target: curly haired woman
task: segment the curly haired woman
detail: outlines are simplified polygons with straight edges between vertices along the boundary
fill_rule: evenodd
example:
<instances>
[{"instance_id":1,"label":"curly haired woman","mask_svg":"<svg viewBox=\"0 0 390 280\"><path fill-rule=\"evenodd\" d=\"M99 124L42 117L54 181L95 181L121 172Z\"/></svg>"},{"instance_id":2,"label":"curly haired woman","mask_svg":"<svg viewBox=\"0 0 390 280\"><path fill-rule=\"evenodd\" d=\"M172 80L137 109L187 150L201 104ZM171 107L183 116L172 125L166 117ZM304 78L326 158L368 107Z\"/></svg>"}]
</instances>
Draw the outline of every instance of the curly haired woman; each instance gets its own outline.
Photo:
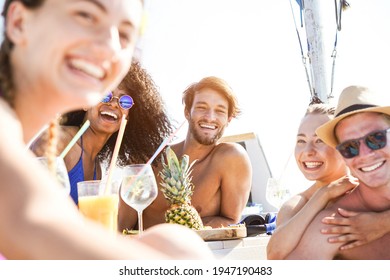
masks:
<instances>
[{"instance_id":1,"label":"curly haired woman","mask_svg":"<svg viewBox=\"0 0 390 280\"><path fill-rule=\"evenodd\" d=\"M79 110L65 114L60 122L58 152L62 151L78 131L80 127L87 119L91 122L89 127L77 143L67 154L64 160L67 167L71 185L71 195L76 204L78 203L77 188L78 181L102 179L102 166L111 160L121 122L122 116L126 114L127 122L118 156L118 165L122 166L132 163L146 163L163 141L172 131L171 124L165 110L163 101L153 80L139 62L134 61L129 71L116 89L108 94L99 104L86 110ZM49 133L46 133L33 144L33 151L40 156L44 155ZM162 159L157 156L155 163Z\"/></svg>"}]
</instances>

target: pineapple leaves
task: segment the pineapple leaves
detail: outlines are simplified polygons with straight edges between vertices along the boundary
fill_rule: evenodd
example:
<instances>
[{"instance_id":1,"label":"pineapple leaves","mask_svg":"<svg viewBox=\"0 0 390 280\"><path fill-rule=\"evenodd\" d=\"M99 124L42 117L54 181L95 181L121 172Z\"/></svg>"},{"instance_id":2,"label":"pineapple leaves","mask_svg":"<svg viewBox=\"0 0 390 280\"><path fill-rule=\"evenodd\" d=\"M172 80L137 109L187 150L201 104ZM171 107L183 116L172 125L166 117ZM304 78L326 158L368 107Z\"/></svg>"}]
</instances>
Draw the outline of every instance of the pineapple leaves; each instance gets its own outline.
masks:
<instances>
[{"instance_id":1,"label":"pineapple leaves","mask_svg":"<svg viewBox=\"0 0 390 280\"><path fill-rule=\"evenodd\" d=\"M168 201L172 204L177 204L190 203L191 197L193 193L194 186L191 181L193 180L191 176L193 166L196 161L189 164L189 156L185 154L182 157L180 161L174 151L170 147L166 147L166 162L163 157L162 163L163 169L158 173L162 179L161 186L161 190Z\"/></svg>"},{"instance_id":2,"label":"pineapple leaves","mask_svg":"<svg viewBox=\"0 0 390 280\"><path fill-rule=\"evenodd\" d=\"M189 164L189 156L185 154L182 157L180 162L174 151L168 146L165 153L166 157L166 161L162 157L162 165L163 169L159 172L162 181L160 182L161 190L164 196L170 202L170 208L165 212L166 223L174 223L184 225L190 228L197 229L203 228L203 224L198 212L191 204L191 197L193 193L194 185L192 182L191 172L196 160Z\"/></svg>"}]
</instances>

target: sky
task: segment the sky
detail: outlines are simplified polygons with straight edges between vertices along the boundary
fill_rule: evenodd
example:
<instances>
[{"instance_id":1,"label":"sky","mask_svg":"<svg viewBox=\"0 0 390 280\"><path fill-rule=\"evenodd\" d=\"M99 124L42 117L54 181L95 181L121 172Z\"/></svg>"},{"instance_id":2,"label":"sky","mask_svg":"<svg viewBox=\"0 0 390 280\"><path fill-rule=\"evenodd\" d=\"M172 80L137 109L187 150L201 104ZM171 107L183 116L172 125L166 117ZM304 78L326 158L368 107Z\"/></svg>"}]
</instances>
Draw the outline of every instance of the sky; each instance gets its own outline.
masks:
<instances>
[{"instance_id":1,"label":"sky","mask_svg":"<svg viewBox=\"0 0 390 280\"><path fill-rule=\"evenodd\" d=\"M180 124L185 120L181 100L181 94L188 85L210 75L221 77L227 81L236 93L243 113L239 118L232 121L225 131L225 135L253 132L257 133L274 178L284 177L289 182L292 192L298 191L306 187L307 183L297 168L292 155L299 123L310 100L310 94L301 55L293 14L297 24L297 28L303 42L303 51L306 56L305 29L300 27L299 8L294 0L146 0L147 23L143 37L140 43L142 64L149 72L160 90L172 118ZM338 32L337 55L335 63L333 100L337 101L338 95L344 87L354 84L370 86L386 94L390 61L390 41L389 37L390 17L390 0L348 0L351 7L342 13L342 29ZM325 78L330 89L332 59L330 55L334 45L336 31L334 1L320 1L322 6L323 28L323 41L327 54L325 60L328 70ZM185 135L187 126L183 126L176 140L181 140Z\"/></svg>"},{"instance_id":2,"label":"sky","mask_svg":"<svg viewBox=\"0 0 390 280\"><path fill-rule=\"evenodd\" d=\"M141 44L142 50L142 62L159 87L171 115L179 124L184 121L183 106L181 102L181 94L188 85L210 75L218 76L226 80L237 94L243 113L238 119L233 120L225 131L225 135L254 132L258 135L274 178L287 178L292 192L300 191L309 185L297 168L293 154L297 130L301 119L310 100L310 93L303 64L294 18L303 44L303 51L306 56L305 29L300 27L299 8L295 1L283 0L268 1L264 0L147 0L147 24ZM331 102L335 103L342 89L353 84L365 85L386 93L388 76L387 70L390 62L389 17L390 1L382 0L349 0L350 8L342 13L341 29L337 36L337 53L335 64L333 93L334 97ZM336 28L334 1L322 1L323 39L326 55L325 61L328 72L325 78L330 92L332 59L331 54L335 42ZM186 127L179 132L179 138L185 137Z\"/></svg>"}]
</instances>

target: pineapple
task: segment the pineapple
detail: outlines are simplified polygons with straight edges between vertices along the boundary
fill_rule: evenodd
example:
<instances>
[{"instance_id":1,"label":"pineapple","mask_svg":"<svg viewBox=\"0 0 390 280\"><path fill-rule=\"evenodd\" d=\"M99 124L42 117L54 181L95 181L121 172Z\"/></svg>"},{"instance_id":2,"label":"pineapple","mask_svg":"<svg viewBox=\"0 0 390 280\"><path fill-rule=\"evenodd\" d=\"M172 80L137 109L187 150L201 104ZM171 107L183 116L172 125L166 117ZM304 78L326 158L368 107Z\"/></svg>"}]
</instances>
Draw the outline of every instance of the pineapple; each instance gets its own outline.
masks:
<instances>
[{"instance_id":1,"label":"pineapple","mask_svg":"<svg viewBox=\"0 0 390 280\"><path fill-rule=\"evenodd\" d=\"M189 166L189 155L183 155L180 163L174 151L169 146L166 150L167 165L162 160L163 168L159 173L162 180L161 184L161 190L165 197L170 202L170 208L165 213L165 219L167 223L174 223L183 225L189 227L189 228L198 230L203 228L203 223L198 212L191 204L191 197L193 193L194 186L192 182L192 177L190 177L192 171L192 167L195 161Z\"/></svg>"}]
</instances>

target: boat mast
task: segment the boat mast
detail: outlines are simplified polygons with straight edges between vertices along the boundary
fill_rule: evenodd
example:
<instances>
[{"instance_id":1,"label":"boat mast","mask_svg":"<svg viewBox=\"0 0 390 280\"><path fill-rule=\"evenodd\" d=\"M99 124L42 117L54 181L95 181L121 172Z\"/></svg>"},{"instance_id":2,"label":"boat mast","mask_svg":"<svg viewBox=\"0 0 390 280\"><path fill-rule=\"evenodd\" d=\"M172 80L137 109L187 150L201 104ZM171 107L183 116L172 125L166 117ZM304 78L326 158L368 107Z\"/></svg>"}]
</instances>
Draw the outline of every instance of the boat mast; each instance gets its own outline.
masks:
<instances>
[{"instance_id":1,"label":"boat mast","mask_svg":"<svg viewBox=\"0 0 390 280\"><path fill-rule=\"evenodd\" d=\"M311 64L312 88L311 90L314 98L315 97L319 98L322 102L327 103L328 101L328 86L326 81L328 76L327 71L327 65L325 61L326 54L323 39L324 38L323 33L324 24L321 15L321 0L304 0L304 20L307 39L308 47L308 56Z\"/></svg>"}]
</instances>

